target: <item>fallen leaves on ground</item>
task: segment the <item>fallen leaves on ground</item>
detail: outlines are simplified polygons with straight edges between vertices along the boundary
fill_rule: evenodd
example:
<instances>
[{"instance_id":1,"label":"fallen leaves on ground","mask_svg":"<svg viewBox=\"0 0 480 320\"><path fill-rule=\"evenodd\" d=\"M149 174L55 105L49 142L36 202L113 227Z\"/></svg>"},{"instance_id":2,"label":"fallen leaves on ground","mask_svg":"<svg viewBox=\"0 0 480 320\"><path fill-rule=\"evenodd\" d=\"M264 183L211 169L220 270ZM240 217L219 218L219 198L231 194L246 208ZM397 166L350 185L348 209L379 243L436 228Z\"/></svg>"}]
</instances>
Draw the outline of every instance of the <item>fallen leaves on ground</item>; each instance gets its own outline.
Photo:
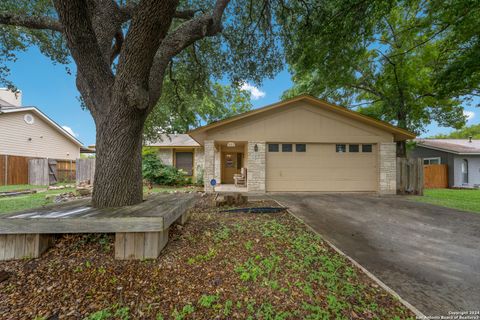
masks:
<instances>
[{"instance_id":1,"label":"fallen leaves on ground","mask_svg":"<svg viewBox=\"0 0 480 320\"><path fill-rule=\"evenodd\" d=\"M234 213L219 213L222 209L212 208L210 198L202 198L202 203L193 209L186 226L176 225L170 228L169 243L158 259L141 261L116 261L113 255L113 235L63 235L50 250L39 259L2 262L0 268L11 276L0 284L0 319L47 319L51 317L62 319L170 319L396 319L413 318L413 314L343 257L338 254L323 241L287 212L268 214ZM267 202L253 203L249 206L277 205Z\"/></svg>"}]
</instances>

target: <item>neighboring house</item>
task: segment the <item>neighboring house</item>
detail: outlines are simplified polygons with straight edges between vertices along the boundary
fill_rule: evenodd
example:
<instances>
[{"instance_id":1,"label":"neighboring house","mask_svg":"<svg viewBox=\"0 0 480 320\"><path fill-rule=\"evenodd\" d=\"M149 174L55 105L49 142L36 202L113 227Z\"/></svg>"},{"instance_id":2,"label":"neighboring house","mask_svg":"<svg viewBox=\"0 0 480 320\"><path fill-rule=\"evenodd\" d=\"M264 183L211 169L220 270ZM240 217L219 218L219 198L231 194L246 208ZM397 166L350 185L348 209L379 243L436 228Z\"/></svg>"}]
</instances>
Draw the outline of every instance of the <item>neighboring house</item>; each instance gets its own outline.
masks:
<instances>
[{"instance_id":1,"label":"neighboring house","mask_svg":"<svg viewBox=\"0 0 480 320\"><path fill-rule=\"evenodd\" d=\"M170 139L164 139L156 144L147 145L159 147L159 156L164 162L179 166L187 165L195 176L195 171L202 171L206 192L212 192L211 180L215 179L218 185L234 184L234 174L239 174L242 168L246 168L246 183L248 192L316 191L331 192L377 192L383 194L396 194L396 142L415 138L414 134L381 121L376 120L345 108L333 105L310 96L303 95L295 98L277 103L201 127L189 132L189 135L177 135Z\"/></svg>"},{"instance_id":2,"label":"neighboring house","mask_svg":"<svg viewBox=\"0 0 480 320\"><path fill-rule=\"evenodd\" d=\"M480 185L480 140L464 139L418 139L415 149L410 152L410 157L417 158L423 158L424 164L446 164L448 167L448 181L449 187L474 187Z\"/></svg>"},{"instance_id":3,"label":"neighboring house","mask_svg":"<svg viewBox=\"0 0 480 320\"><path fill-rule=\"evenodd\" d=\"M73 160L80 157L81 142L73 136L35 107L25 107L21 105L21 92L14 93L6 89L0 89L0 155L11 155L38 158L67 159Z\"/></svg>"}]
</instances>

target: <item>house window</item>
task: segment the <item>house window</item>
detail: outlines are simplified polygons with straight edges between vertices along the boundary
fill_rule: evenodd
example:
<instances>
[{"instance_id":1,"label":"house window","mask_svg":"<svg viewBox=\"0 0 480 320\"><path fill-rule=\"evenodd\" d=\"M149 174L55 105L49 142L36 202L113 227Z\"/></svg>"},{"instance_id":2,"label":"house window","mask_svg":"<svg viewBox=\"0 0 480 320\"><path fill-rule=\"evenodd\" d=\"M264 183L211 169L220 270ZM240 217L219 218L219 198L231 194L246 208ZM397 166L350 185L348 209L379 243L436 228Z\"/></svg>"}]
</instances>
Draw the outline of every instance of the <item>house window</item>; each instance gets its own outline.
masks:
<instances>
[{"instance_id":1,"label":"house window","mask_svg":"<svg viewBox=\"0 0 480 320\"><path fill-rule=\"evenodd\" d=\"M336 144L336 152L338 153L342 153L346 152L346 144Z\"/></svg>"},{"instance_id":2,"label":"house window","mask_svg":"<svg viewBox=\"0 0 480 320\"><path fill-rule=\"evenodd\" d=\"M189 176L193 175L193 152L176 152L175 155L175 167L184 171Z\"/></svg>"},{"instance_id":3,"label":"house window","mask_svg":"<svg viewBox=\"0 0 480 320\"><path fill-rule=\"evenodd\" d=\"M439 157L435 157L433 158L424 158L424 160L423 160L425 165L437 164L441 164L441 158Z\"/></svg>"},{"instance_id":4,"label":"house window","mask_svg":"<svg viewBox=\"0 0 480 320\"><path fill-rule=\"evenodd\" d=\"M292 152L293 148L292 144L282 144L282 152Z\"/></svg>"},{"instance_id":5,"label":"house window","mask_svg":"<svg viewBox=\"0 0 480 320\"><path fill-rule=\"evenodd\" d=\"M462 183L464 184L468 184L468 161L467 159L463 159L462 161L462 165L461 169L462 173Z\"/></svg>"},{"instance_id":6,"label":"house window","mask_svg":"<svg viewBox=\"0 0 480 320\"><path fill-rule=\"evenodd\" d=\"M362 152L372 152L372 144L363 144L362 147Z\"/></svg>"},{"instance_id":7,"label":"house window","mask_svg":"<svg viewBox=\"0 0 480 320\"><path fill-rule=\"evenodd\" d=\"M268 151L271 152L279 152L279 144L268 144Z\"/></svg>"},{"instance_id":8,"label":"house window","mask_svg":"<svg viewBox=\"0 0 480 320\"><path fill-rule=\"evenodd\" d=\"M359 145L357 144L349 144L349 152L359 152Z\"/></svg>"},{"instance_id":9,"label":"house window","mask_svg":"<svg viewBox=\"0 0 480 320\"><path fill-rule=\"evenodd\" d=\"M306 144L296 144L296 152L306 152Z\"/></svg>"}]
</instances>

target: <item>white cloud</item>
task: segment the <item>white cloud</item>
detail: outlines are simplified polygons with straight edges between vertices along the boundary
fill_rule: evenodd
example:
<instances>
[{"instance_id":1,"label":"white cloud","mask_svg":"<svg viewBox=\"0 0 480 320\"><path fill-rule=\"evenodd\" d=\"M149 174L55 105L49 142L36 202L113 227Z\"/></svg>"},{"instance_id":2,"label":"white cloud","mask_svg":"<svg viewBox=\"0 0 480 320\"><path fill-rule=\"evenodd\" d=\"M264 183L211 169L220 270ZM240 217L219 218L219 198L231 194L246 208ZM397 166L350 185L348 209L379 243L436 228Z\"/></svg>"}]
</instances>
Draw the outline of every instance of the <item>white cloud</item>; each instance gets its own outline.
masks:
<instances>
[{"instance_id":1,"label":"white cloud","mask_svg":"<svg viewBox=\"0 0 480 320\"><path fill-rule=\"evenodd\" d=\"M68 126L64 126L66 125L62 126L62 128L70 134L75 137L78 137L78 134L73 131L72 128L71 128Z\"/></svg>"},{"instance_id":2,"label":"white cloud","mask_svg":"<svg viewBox=\"0 0 480 320\"><path fill-rule=\"evenodd\" d=\"M475 112L466 110L464 110L463 113L467 120L467 121L473 119L475 116Z\"/></svg>"},{"instance_id":3,"label":"white cloud","mask_svg":"<svg viewBox=\"0 0 480 320\"><path fill-rule=\"evenodd\" d=\"M261 98L265 97L266 93L255 86L252 85L247 83L243 83L241 87L240 87L242 90L249 91L253 100L257 100Z\"/></svg>"}]
</instances>

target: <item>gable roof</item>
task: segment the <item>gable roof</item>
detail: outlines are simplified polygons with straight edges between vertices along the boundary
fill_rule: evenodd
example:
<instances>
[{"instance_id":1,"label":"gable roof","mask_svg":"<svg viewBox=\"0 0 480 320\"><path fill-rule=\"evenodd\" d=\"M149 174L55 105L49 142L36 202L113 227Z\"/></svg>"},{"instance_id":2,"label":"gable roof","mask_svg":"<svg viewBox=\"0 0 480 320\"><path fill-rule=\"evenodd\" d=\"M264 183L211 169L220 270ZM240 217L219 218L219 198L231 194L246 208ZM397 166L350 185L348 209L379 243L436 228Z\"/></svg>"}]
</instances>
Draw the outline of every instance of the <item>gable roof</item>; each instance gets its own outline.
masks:
<instances>
[{"instance_id":1,"label":"gable roof","mask_svg":"<svg viewBox=\"0 0 480 320\"><path fill-rule=\"evenodd\" d=\"M54 121L38 109L35 107L17 107L13 108L7 107L9 108L0 108L0 117L2 113L3 114L11 113L24 112L29 111L34 113L63 135L74 143L80 146L80 147L83 146L82 142L69 133Z\"/></svg>"},{"instance_id":2,"label":"gable roof","mask_svg":"<svg viewBox=\"0 0 480 320\"><path fill-rule=\"evenodd\" d=\"M436 150L462 155L473 155L477 154L480 155L480 140L475 140L463 139L416 139L417 146L426 148Z\"/></svg>"},{"instance_id":3,"label":"gable roof","mask_svg":"<svg viewBox=\"0 0 480 320\"><path fill-rule=\"evenodd\" d=\"M144 146L157 147L200 147L200 144L193 139L187 134L162 134L158 140L151 142L146 142Z\"/></svg>"},{"instance_id":4,"label":"gable roof","mask_svg":"<svg viewBox=\"0 0 480 320\"><path fill-rule=\"evenodd\" d=\"M413 139L417 136L410 131L394 126L387 122L379 120L373 118L348 109L347 108L338 106L312 96L311 95L303 94L293 98L271 104L264 107L239 114L229 118L211 123L207 125L189 131L188 133L197 133L202 132L221 126L265 112L276 109L278 109L296 102L303 101L308 102L314 106L326 109L345 116L373 126L391 133L395 136L395 141L401 141L409 139Z\"/></svg>"},{"instance_id":5,"label":"gable roof","mask_svg":"<svg viewBox=\"0 0 480 320\"><path fill-rule=\"evenodd\" d=\"M308 102L313 105L345 116L373 126L391 133L395 135L395 141L400 141L409 139L413 139L417 136L415 134L404 129L397 127L386 122L369 117L343 107L332 104L325 101L309 95L299 95L299 96L272 104L267 106L236 115L226 119L214 122L204 126L189 131L189 134L202 132L221 126L227 125L233 122L243 119L266 112L284 107L296 102L303 101Z\"/></svg>"}]
</instances>

